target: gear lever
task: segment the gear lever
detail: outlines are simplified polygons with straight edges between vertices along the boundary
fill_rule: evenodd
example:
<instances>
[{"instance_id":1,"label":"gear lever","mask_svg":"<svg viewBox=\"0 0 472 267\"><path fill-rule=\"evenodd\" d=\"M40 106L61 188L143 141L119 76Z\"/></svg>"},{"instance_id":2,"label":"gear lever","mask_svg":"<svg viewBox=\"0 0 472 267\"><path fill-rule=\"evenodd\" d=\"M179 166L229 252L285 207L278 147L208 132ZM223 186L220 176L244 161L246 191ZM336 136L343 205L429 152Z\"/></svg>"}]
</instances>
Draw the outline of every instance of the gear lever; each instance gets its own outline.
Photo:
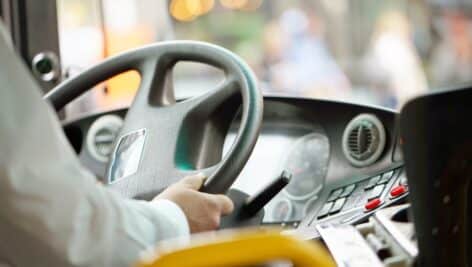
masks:
<instances>
[{"instance_id":1,"label":"gear lever","mask_svg":"<svg viewBox=\"0 0 472 267\"><path fill-rule=\"evenodd\" d=\"M253 225L258 225L261 223L264 216L264 212L263 207L285 187L289 182L292 176L292 174L287 171L283 171L277 178L253 196L249 196L245 193L236 189L229 189L227 196L233 201L235 209L233 213L222 218L220 228L228 228L241 227Z\"/></svg>"},{"instance_id":2,"label":"gear lever","mask_svg":"<svg viewBox=\"0 0 472 267\"><path fill-rule=\"evenodd\" d=\"M274 197L288 184L292 176L292 174L284 170L279 177L269 184L256 194L253 196L248 198L242 208L245 214L249 216L254 216L258 212Z\"/></svg>"}]
</instances>

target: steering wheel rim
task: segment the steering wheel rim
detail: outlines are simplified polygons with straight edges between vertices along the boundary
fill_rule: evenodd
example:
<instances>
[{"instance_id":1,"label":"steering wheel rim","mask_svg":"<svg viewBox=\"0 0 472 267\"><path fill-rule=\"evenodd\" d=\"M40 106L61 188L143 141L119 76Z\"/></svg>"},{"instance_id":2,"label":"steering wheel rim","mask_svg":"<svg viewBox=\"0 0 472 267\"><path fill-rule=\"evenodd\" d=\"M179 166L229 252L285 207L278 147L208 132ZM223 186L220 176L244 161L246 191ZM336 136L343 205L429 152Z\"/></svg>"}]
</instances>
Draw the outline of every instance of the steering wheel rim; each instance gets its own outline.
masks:
<instances>
[{"instance_id":1,"label":"steering wheel rim","mask_svg":"<svg viewBox=\"0 0 472 267\"><path fill-rule=\"evenodd\" d=\"M129 51L112 57L57 86L43 98L51 102L58 112L68 103L92 88L97 84L126 71L135 70L141 74L141 83L132 104L127 113L123 127L116 140L120 140L130 133L144 128L146 132L145 140L146 144L141 152L137 172L109 184L127 197L149 198L185 176L200 172L209 176L201 190L210 193L225 193L233 183L249 158L256 142L262 122L263 104L262 95L256 85L257 81L251 69L241 58L224 48L203 42L191 41L170 41L155 44ZM201 170L183 170L175 167L178 139L177 135L190 119L192 126L198 125L198 119L202 122L223 103L239 92L242 100L241 123L235 141L229 150L218 164ZM205 63L223 70L227 79L216 88L203 95L180 102L176 102L169 74L173 66L180 61L188 61ZM155 141L160 138L161 147L155 155L158 160L153 159L149 146L159 147ZM153 121L152 126L145 127L149 120ZM164 153L174 154L166 159ZM116 143L111 162L116 154Z\"/></svg>"}]
</instances>

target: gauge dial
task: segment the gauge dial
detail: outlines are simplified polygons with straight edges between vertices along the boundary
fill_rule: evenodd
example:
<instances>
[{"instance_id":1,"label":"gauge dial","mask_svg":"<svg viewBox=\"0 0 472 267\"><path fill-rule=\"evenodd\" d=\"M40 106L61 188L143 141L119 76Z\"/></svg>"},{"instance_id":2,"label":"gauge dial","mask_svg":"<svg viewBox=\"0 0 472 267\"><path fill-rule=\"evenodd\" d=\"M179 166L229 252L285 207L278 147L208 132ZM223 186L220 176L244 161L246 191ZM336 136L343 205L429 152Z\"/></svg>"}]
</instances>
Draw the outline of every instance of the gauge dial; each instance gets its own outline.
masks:
<instances>
[{"instance_id":1,"label":"gauge dial","mask_svg":"<svg viewBox=\"0 0 472 267\"><path fill-rule=\"evenodd\" d=\"M275 204L273 208L272 213L273 220L280 222L288 221L291 217L293 213L293 208L292 204L289 200L285 199L279 199Z\"/></svg>"},{"instance_id":2,"label":"gauge dial","mask_svg":"<svg viewBox=\"0 0 472 267\"><path fill-rule=\"evenodd\" d=\"M324 184L324 180L327 172L330 153L329 152L329 142L327 136L317 133L312 133L302 137L295 142L287 154L284 165L285 169L292 173L293 176L290 182L284 190L289 197L295 200L305 200L318 194L321 190Z\"/></svg>"}]
</instances>

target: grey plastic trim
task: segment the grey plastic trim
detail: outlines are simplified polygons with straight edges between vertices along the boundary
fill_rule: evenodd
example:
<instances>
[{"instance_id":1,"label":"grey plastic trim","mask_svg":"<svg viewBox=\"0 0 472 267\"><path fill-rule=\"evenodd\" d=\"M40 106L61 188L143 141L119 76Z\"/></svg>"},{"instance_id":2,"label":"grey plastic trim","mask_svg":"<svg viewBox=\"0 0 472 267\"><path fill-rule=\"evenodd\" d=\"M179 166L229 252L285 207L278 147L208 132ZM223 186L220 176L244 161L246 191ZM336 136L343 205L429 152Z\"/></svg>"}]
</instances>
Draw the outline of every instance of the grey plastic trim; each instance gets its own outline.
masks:
<instances>
[{"instance_id":1,"label":"grey plastic trim","mask_svg":"<svg viewBox=\"0 0 472 267\"><path fill-rule=\"evenodd\" d=\"M87 133L86 138L86 147L91 156L96 160L102 162L108 162L109 158L102 155L98 152L95 143L95 137L98 132L103 129L111 129L116 130L117 135L122 127L124 122L122 118L116 115L104 115L95 120L90 127Z\"/></svg>"}]
</instances>

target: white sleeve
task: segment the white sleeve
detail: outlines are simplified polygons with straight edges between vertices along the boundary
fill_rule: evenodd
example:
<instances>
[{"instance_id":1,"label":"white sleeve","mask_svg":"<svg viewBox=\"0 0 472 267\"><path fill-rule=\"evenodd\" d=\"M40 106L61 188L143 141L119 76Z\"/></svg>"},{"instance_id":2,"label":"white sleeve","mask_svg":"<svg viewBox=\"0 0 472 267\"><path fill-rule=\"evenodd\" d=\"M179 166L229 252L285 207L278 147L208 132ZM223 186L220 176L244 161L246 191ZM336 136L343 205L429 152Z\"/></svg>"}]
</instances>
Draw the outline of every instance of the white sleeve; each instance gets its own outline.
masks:
<instances>
[{"instance_id":1,"label":"white sleeve","mask_svg":"<svg viewBox=\"0 0 472 267\"><path fill-rule=\"evenodd\" d=\"M140 252L162 239L189 236L189 228L184 214L178 206L170 201L163 200L156 203L124 199L115 193L96 183L93 175L82 167L63 133L57 118L51 107L42 100L38 87L18 58L10 48L0 25L0 265L5 264L15 266L129 266L135 262Z\"/></svg>"}]
</instances>

